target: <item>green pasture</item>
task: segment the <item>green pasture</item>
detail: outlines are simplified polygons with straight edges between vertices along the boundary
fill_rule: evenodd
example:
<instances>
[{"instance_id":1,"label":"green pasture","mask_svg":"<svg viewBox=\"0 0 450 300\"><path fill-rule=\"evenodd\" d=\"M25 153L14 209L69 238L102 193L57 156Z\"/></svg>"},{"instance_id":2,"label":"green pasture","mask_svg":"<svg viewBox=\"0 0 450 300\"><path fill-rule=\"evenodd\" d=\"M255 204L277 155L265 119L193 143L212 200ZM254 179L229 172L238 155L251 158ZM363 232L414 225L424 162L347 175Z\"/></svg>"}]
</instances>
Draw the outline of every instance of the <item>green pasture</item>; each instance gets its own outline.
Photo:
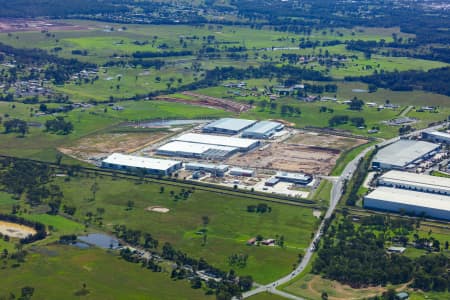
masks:
<instances>
[{"instance_id":1,"label":"green pasture","mask_svg":"<svg viewBox=\"0 0 450 300\"><path fill-rule=\"evenodd\" d=\"M203 289L191 289L187 280L176 281L170 280L170 269L160 273L155 273L142 267L138 264L133 264L120 259L116 254L108 253L103 250L91 248L82 250L71 246L51 245L48 246L39 246L33 249L26 258L26 262L22 264L17 268L8 267L2 270L2 280L0 284L0 296L8 296L11 292L20 297L21 287L30 286L35 288L33 299L143 299L200 299L207 298ZM83 284L87 285L88 295L80 296L75 293L83 288Z\"/></svg>"},{"instance_id":2,"label":"green pasture","mask_svg":"<svg viewBox=\"0 0 450 300\"><path fill-rule=\"evenodd\" d=\"M75 218L82 222L87 211L95 213L98 206L106 209L103 217L105 226L102 230L112 230L112 224L125 224L130 228L137 229L150 233L160 241L160 245L167 241L194 257L202 257L215 266L225 270L232 268L227 261L228 256L237 253L244 253L249 255L247 266L241 269L234 267L238 273L252 275L257 282L266 283L288 273L297 259L297 255L308 246L311 233L315 230L317 219L313 217L311 209L268 203L273 212L264 214L247 213L247 205L262 203L258 201L201 191L196 191L186 200L178 200L171 196L171 190L176 195L180 192L179 188L165 186L165 191L160 194L160 186L156 184L138 184L125 180L113 180L109 178L77 178L67 182L57 179L64 192L64 202L77 207ZM285 240L285 248L248 246L245 241L259 234L266 238L273 238L277 235L283 235ZM207 244L203 246L203 236L197 233L203 228L202 216L208 216L210 221L207 227ZM150 206L162 206L170 209L169 213L163 214L144 210ZM99 189L94 202L90 188L94 181L98 182ZM126 209L128 200L135 202L132 210Z\"/></svg>"},{"instance_id":3,"label":"green pasture","mask_svg":"<svg viewBox=\"0 0 450 300\"><path fill-rule=\"evenodd\" d=\"M6 155L12 155L20 157L26 157L50 161L55 161L58 147L72 142L82 137L113 126L125 121L138 121L156 119L173 119L216 118L229 115L229 113L216 109L205 108L176 103L170 103L158 101L126 101L116 103L116 105L122 106L126 109L122 111L115 111L106 105L100 105L92 107L88 109L76 109L64 114L60 113L59 116L64 116L74 124L74 131L68 135L58 135L45 132L43 128L32 127L29 132L25 137L21 137L16 133L4 134L2 125L0 128L0 153ZM30 122L36 122L44 125L46 120L54 118L54 116L45 116L37 117L33 115L38 109L39 105L28 105L20 103L16 103L0 102L0 115L5 122L8 119L17 118ZM70 162L73 160L70 159L63 162Z\"/></svg>"}]
</instances>

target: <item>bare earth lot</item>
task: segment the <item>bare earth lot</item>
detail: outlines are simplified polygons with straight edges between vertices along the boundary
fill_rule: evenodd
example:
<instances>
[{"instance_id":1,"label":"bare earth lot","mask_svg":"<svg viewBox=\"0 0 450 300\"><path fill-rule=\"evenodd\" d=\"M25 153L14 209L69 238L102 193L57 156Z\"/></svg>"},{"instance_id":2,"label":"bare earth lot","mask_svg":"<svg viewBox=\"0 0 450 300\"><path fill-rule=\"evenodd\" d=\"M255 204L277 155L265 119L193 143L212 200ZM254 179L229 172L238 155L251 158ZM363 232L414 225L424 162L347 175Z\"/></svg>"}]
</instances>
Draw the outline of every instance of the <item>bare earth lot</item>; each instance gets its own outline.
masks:
<instances>
[{"instance_id":1,"label":"bare earth lot","mask_svg":"<svg viewBox=\"0 0 450 300\"><path fill-rule=\"evenodd\" d=\"M227 163L238 166L254 168L262 168L295 172L303 172L311 174L317 174L328 175L334 166L341 152L351 148L365 143L367 141L352 138L312 133L299 132L289 139L281 143L271 143L268 147L264 147L259 150L230 158Z\"/></svg>"},{"instance_id":2,"label":"bare earth lot","mask_svg":"<svg viewBox=\"0 0 450 300\"><path fill-rule=\"evenodd\" d=\"M157 142L169 135L171 133L165 132L155 132L153 133L114 133L100 134L86 137L79 140L74 145L59 148L58 150L67 155L85 161L90 161L99 159L115 152L124 153L131 153Z\"/></svg>"},{"instance_id":3,"label":"bare earth lot","mask_svg":"<svg viewBox=\"0 0 450 300\"><path fill-rule=\"evenodd\" d=\"M36 232L33 228L22 225L17 224L3 221L0 221L0 233L7 236L14 238L24 238L30 235L36 234Z\"/></svg>"}]
</instances>

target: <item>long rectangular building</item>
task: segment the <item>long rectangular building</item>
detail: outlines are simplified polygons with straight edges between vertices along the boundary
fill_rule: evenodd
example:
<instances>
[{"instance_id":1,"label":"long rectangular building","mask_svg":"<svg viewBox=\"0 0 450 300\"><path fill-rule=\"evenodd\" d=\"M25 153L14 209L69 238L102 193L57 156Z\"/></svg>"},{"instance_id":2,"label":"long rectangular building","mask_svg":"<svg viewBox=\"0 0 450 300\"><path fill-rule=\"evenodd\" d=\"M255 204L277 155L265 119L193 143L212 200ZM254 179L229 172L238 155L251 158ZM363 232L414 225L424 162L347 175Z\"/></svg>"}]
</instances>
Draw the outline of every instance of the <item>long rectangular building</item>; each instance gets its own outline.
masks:
<instances>
[{"instance_id":1,"label":"long rectangular building","mask_svg":"<svg viewBox=\"0 0 450 300\"><path fill-rule=\"evenodd\" d=\"M213 122L203 127L203 132L210 133L216 133L233 135L238 133L251 126L257 121L251 120L231 118L224 118Z\"/></svg>"},{"instance_id":2,"label":"long rectangular building","mask_svg":"<svg viewBox=\"0 0 450 300\"><path fill-rule=\"evenodd\" d=\"M450 134L445 132L435 131L430 131L426 132L423 132L422 135L423 138L433 142L441 143L450 144Z\"/></svg>"},{"instance_id":3,"label":"long rectangular building","mask_svg":"<svg viewBox=\"0 0 450 300\"><path fill-rule=\"evenodd\" d=\"M158 148L155 152L159 155L171 156L199 158L204 159L223 159L237 152L239 149L235 147L222 146L218 145L214 145L198 143L194 143L181 141L172 141Z\"/></svg>"},{"instance_id":4,"label":"long rectangular building","mask_svg":"<svg viewBox=\"0 0 450 300\"><path fill-rule=\"evenodd\" d=\"M216 165L212 164L192 163L187 163L185 164L185 168L186 170L195 171L202 171L210 173L216 176L224 176L225 172L228 171L229 167L228 165Z\"/></svg>"},{"instance_id":5,"label":"long rectangular building","mask_svg":"<svg viewBox=\"0 0 450 300\"><path fill-rule=\"evenodd\" d=\"M229 137L213 135L201 134L191 133L187 133L173 139L173 140L178 141L193 143L212 145L231 147L239 148L239 151L244 151L242 152L248 151L258 146L260 142L256 140L241 138Z\"/></svg>"},{"instance_id":6,"label":"long rectangular building","mask_svg":"<svg viewBox=\"0 0 450 300\"><path fill-rule=\"evenodd\" d=\"M450 198L449 196L426 193L400 189L385 187L380 187L375 190L364 197L364 208L386 211L390 211L398 213L404 213L414 215L446 220L450 220Z\"/></svg>"},{"instance_id":7,"label":"long rectangular building","mask_svg":"<svg viewBox=\"0 0 450 300\"><path fill-rule=\"evenodd\" d=\"M242 136L243 137L248 138L263 139L267 139L274 135L277 131L281 131L284 127L284 125L280 123L271 121L262 121L255 124L249 128L243 131Z\"/></svg>"},{"instance_id":8,"label":"long rectangular building","mask_svg":"<svg viewBox=\"0 0 450 300\"><path fill-rule=\"evenodd\" d=\"M121 153L114 153L102 161L102 168L107 168L134 172L141 170L148 174L159 175L169 175L182 167L182 162L178 161L136 156L120 154Z\"/></svg>"},{"instance_id":9,"label":"long rectangular building","mask_svg":"<svg viewBox=\"0 0 450 300\"><path fill-rule=\"evenodd\" d=\"M372 167L378 169L404 169L410 165L414 164L423 159L429 158L439 150L440 145L423 141L405 140L400 140L379 150L372 162Z\"/></svg>"},{"instance_id":10,"label":"long rectangular building","mask_svg":"<svg viewBox=\"0 0 450 300\"><path fill-rule=\"evenodd\" d=\"M450 178L447 178L406 172L392 170L388 172L381 176L378 180L378 184L384 186L418 191L430 193L446 195L450 195Z\"/></svg>"},{"instance_id":11,"label":"long rectangular building","mask_svg":"<svg viewBox=\"0 0 450 300\"><path fill-rule=\"evenodd\" d=\"M308 175L301 173L278 172L275 177L281 181L288 182L305 185L311 182L312 181L312 177Z\"/></svg>"}]
</instances>

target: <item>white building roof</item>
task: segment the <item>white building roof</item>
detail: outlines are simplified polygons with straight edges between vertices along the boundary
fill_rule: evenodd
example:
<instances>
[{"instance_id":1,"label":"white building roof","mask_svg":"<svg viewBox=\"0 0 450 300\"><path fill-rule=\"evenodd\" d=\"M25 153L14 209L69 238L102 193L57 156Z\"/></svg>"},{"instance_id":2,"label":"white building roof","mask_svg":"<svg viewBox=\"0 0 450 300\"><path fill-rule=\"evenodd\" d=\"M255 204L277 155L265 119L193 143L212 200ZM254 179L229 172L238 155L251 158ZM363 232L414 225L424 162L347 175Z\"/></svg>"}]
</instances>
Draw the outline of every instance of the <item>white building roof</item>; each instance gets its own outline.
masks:
<instances>
[{"instance_id":1,"label":"white building roof","mask_svg":"<svg viewBox=\"0 0 450 300\"><path fill-rule=\"evenodd\" d=\"M259 141L256 141L251 139L237 138L203 134L187 133L173 139L173 140L187 142L203 144L225 146L230 147L243 148L247 148L251 147Z\"/></svg>"},{"instance_id":2,"label":"white building roof","mask_svg":"<svg viewBox=\"0 0 450 300\"><path fill-rule=\"evenodd\" d=\"M196 154L201 154L206 152L210 150L217 150L229 152L236 151L237 149L236 147L232 147L216 145L205 144L199 143L195 143L180 141L172 141L158 148L157 151L176 152L180 152Z\"/></svg>"},{"instance_id":3,"label":"white building roof","mask_svg":"<svg viewBox=\"0 0 450 300\"><path fill-rule=\"evenodd\" d=\"M250 126L255 123L256 123L256 120L239 119L233 118L225 118L218 120L211 123L203 127L207 130L215 128L221 130L219 129L234 131L240 131Z\"/></svg>"},{"instance_id":4,"label":"white building roof","mask_svg":"<svg viewBox=\"0 0 450 300\"><path fill-rule=\"evenodd\" d=\"M269 133L274 130L275 130L281 126L283 126L283 124L277 122L269 121L262 121L255 124L249 128L245 130L244 129L244 134L246 133L259 134L265 134Z\"/></svg>"},{"instance_id":5,"label":"white building roof","mask_svg":"<svg viewBox=\"0 0 450 300\"><path fill-rule=\"evenodd\" d=\"M381 180L392 183L396 184L400 184L409 185L426 188L435 189L445 190L450 192L450 178L440 177L413 173L393 170L386 173L380 177Z\"/></svg>"},{"instance_id":6,"label":"white building roof","mask_svg":"<svg viewBox=\"0 0 450 300\"><path fill-rule=\"evenodd\" d=\"M433 208L433 209L449 211L450 214L450 196L446 196L442 195L419 192L407 190L384 187L380 187L375 190L367 195L366 197L370 199L374 199L391 203L395 203L420 207Z\"/></svg>"},{"instance_id":7,"label":"white building roof","mask_svg":"<svg viewBox=\"0 0 450 300\"><path fill-rule=\"evenodd\" d=\"M389 145L382 149L375 155L374 162L378 162L383 164L401 167L404 167L413 162L419 159L429 153L437 149L439 145L432 143L422 141L404 140L400 140L390 145Z\"/></svg>"},{"instance_id":8,"label":"white building roof","mask_svg":"<svg viewBox=\"0 0 450 300\"><path fill-rule=\"evenodd\" d=\"M294 180L298 180L307 181L311 179L312 178L308 175L301 173L295 173L281 172L277 172L276 177L279 178L289 179Z\"/></svg>"},{"instance_id":9,"label":"white building roof","mask_svg":"<svg viewBox=\"0 0 450 300\"><path fill-rule=\"evenodd\" d=\"M182 162L178 161L161 159L145 157L126 155L118 153L114 153L104 160L103 161L104 163L123 166L148 169L165 171Z\"/></svg>"}]
</instances>

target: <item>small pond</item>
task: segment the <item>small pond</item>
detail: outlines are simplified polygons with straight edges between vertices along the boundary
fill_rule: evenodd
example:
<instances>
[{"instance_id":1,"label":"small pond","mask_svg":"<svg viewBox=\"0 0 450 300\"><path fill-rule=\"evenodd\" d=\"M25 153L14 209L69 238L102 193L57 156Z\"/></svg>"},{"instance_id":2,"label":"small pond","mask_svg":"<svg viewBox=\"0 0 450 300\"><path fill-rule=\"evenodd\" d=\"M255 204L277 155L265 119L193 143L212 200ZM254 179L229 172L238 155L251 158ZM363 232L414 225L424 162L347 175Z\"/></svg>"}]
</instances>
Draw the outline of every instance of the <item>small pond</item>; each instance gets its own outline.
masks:
<instances>
[{"instance_id":1,"label":"small pond","mask_svg":"<svg viewBox=\"0 0 450 300\"><path fill-rule=\"evenodd\" d=\"M120 246L119 241L115 238L111 236L105 234L97 233L92 233L94 234L89 234L85 236L77 236L78 242L72 245L82 248L83 248L86 244L88 248L90 244L104 249L116 249Z\"/></svg>"}]
</instances>

